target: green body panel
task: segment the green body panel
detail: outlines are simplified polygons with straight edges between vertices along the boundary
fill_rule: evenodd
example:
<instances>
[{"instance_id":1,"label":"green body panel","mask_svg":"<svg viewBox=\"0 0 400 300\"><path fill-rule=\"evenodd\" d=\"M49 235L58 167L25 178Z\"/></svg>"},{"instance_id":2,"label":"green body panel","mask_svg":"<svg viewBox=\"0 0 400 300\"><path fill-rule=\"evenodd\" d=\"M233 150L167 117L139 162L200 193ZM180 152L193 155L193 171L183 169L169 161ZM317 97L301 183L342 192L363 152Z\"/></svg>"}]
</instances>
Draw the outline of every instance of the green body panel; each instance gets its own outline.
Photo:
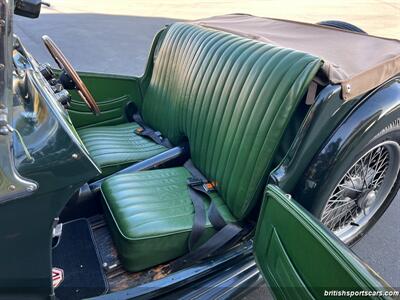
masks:
<instances>
[{"instance_id":1,"label":"green body panel","mask_svg":"<svg viewBox=\"0 0 400 300\"><path fill-rule=\"evenodd\" d=\"M337 299L337 297L325 297L325 291L337 290L356 291L384 291L387 284L358 259L350 250L320 223L280 189L270 184L267 188L259 219L255 236L255 257L260 270L272 289L277 299Z\"/></svg>"},{"instance_id":2,"label":"green body panel","mask_svg":"<svg viewBox=\"0 0 400 300\"><path fill-rule=\"evenodd\" d=\"M140 136L134 133L135 129L140 126L135 123L125 123L120 125L95 127L78 130L78 132L82 140L96 164L102 169L102 176L108 175L122 168L151 157L162 152L167 150L167 148L154 142L148 138Z\"/></svg>"},{"instance_id":3,"label":"green body panel","mask_svg":"<svg viewBox=\"0 0 400 300\"><path fill-rule=\"evenodd\" d=\"M133 109L128 109L128 104L132 102L135 106L140 107L142 99L140 88L140 79L133 77L105 74L86 73L78 72L82 79L92 94L98 105L101 112L101 116L95 116L88 108L76 91L71 91L72 99L71 106L68 110L73 123L76 128L95 126L115 125L128 122L128 118L127 113L133 113Z\"/></svg>"},{"instance_id":4,"label":"green body panel","mask_svg":"<svg viewBox=\"0 0 400 300\"><path fill-rule=\"evenodd\" d=\"M108 179L102 184L102 192L104 196L106 214L114 240L118 249L118 253L125 268L130 271L138 271L178 257L188 251L188 245L187 240L192 228L194 209L188 192L187 179L191 177L190 173L183 167L154 170L115 176ZM210 193L222 215L227 222L234 222L235 220L217 193ZM207 219L206 231L203 237L203 242L215 232Z\"/></svg>"},{"instance_id":5,"label":"green body panel","mask_svg":"<svg viewBox=\"0 0 400 300\"><path fill-rule=\"evenodd\" d=\"M90 179L98 175L98 170L87 155L85 149L79 145L79 139L71 139L74 135L73 127L66 116L43 94L39 94L36 100L24 105L17 105L17 100L12 109L14 113L13 125L21 134L22 138L34 161L27 159L20 140L14 135L13 140L14 160L17 170L23 177L28 178L37 184L38 189L26 197L13 199L0 205L0 298L7 299L31 299L48 298L53 292L52 287L51 270L52 232L55 218L59 216L68 201L79 188ZM7 297L7 293L13 296Z\"/></svg>"},{"instance_id":6,"label":"green body panel","mask_svg":"<svg viewBox=\"0 0 400 300\"><path fill-rule=\"evenodd\" d=\"M211 181L215 182L219 200L227 205L223 207L240 221L247 216L260 197L272 165L273 159L287 125L312 79L320 67L320 60L307 54L273 46L236 36L177 22L168 29L155 60L153 74L145 94L141 112L147 124L160 131L175 144L187 138L194 164ZM132 270L140 270L174 258L187 252L187 241L193 222L193 207L187 193L182 193L186 188L187 171L181 168L128 175L117 175L105 181L102 187L109 213L109 223L112 228L114 240L125 268ZM178 221L175 214L185 218ZM178 169L179 177L174 176Z\"/></svg>"},{"instance_id":7,"label":"green body panel","mask_svg":"<svg viewBox=\"0 0 400 300\"><path fill-rule=\"evenodd\" d=\"M274 183L287 192L297 196L295 189L300 180L304 175L312 160L332 133L333 133L340 123L360 101L362 97L355 98L351 101L344 101L341 97L341 90L340 86L327 85L318 95L315 102L308 111L298 126L292 128L295 132L295 139L291 141L291 146L281 152L286 155L277 160L279 165L271 174Z\"/></svg>"}]
</instances>

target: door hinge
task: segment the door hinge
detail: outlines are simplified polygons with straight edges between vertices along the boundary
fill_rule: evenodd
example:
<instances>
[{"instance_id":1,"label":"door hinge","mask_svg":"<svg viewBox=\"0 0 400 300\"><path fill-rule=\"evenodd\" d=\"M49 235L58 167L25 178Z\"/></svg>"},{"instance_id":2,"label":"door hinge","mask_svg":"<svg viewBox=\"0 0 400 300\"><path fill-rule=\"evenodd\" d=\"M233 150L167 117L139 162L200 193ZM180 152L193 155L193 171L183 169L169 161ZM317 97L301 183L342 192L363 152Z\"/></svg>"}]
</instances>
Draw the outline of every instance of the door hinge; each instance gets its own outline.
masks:
<instances>
[{"instance_id":1,"label":"door hinge","mask_svg":"<svg viewBox=\"0 0 400 300\"><path fill-rule=\"evenodd\" d=\"M10 132L9 128L8 119L8 110L4 105L0 105L0 135L8 135L9 131Z\"/></svg>"}]
</instances>

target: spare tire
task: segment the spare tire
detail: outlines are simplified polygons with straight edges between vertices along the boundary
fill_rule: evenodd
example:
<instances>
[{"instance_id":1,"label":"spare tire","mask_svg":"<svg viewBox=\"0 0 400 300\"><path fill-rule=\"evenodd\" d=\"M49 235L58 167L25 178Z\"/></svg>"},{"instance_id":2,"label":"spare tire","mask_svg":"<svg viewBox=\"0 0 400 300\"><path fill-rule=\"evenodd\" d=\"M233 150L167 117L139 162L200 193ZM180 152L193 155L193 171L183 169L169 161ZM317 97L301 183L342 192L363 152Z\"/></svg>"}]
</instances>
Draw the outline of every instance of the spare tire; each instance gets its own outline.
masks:
<instances>
[{"instance_id":1,"label":"spare tire","mask_svg":"<svg viewBox=\"0 0 400 300\"><path fill-rule=\"evenodd\" d=\"M334 20L328 20L326 21L322 21L316 24L318 24L319 25L331 27L349 31L354 32L366 34L368 33L366 32L360 28L350 23L342 21Z\"/></svg>"}]
</instances>

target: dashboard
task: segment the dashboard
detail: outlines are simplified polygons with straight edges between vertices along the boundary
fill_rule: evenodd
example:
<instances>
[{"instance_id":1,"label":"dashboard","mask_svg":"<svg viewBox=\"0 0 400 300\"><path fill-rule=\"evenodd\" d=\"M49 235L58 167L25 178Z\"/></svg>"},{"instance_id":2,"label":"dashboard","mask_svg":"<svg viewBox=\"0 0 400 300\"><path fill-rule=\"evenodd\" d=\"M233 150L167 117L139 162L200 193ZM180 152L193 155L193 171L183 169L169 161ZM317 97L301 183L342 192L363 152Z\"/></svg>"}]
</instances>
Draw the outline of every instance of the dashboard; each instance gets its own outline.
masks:
<instances>
[{"instance_id":1,"label":"dashboard","mask_svg":"<svg viewBox=\"0 0 400 300\"><path fill-rule=\"evenodd\" d=\"M72 159L79 160L86 168L90 169L93 177L100 173L100 169L95 164L73 125L66 108L70 99L68 91L62 86L48 66L39 64L36 60L25 48L19 39L15 36L13 55L13 93L14 97L13 104L13 127L18 130L23 141L16 141L14 148L14 155L16 167L25 170L35 170L33 164L50 167L54 164L54 160L64 159L66 162ZM35 162L28 161L22 144L25 144ZM69 158L64 156L66 152L73 152ZM25 174L30 178L34 174ZM52 172L49 168L45 172Z\"/></svg>"}]
</instances>

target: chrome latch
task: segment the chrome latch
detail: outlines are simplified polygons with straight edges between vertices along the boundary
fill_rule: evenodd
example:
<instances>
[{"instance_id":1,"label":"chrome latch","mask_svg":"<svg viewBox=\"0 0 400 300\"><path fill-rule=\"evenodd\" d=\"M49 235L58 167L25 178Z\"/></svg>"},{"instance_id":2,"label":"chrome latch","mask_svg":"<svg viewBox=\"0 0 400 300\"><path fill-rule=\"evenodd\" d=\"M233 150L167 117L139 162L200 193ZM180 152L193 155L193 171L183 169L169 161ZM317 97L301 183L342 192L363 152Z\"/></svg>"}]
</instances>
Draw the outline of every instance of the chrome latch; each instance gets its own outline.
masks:
<instances>
[{"instance_id":1,"label":"chrome latch","mask_svg":"<svg viewBox=\"0 0 400 300\"><path fill-rule=\"evenodd\" d=\"M59 222L59 218L55 218L54 220L53 227L53 232L52 234L53 238L58 237L60 237L62 233L62 229L63 225L62 223L57 223Z\"/></svg>"}]
</instances>

